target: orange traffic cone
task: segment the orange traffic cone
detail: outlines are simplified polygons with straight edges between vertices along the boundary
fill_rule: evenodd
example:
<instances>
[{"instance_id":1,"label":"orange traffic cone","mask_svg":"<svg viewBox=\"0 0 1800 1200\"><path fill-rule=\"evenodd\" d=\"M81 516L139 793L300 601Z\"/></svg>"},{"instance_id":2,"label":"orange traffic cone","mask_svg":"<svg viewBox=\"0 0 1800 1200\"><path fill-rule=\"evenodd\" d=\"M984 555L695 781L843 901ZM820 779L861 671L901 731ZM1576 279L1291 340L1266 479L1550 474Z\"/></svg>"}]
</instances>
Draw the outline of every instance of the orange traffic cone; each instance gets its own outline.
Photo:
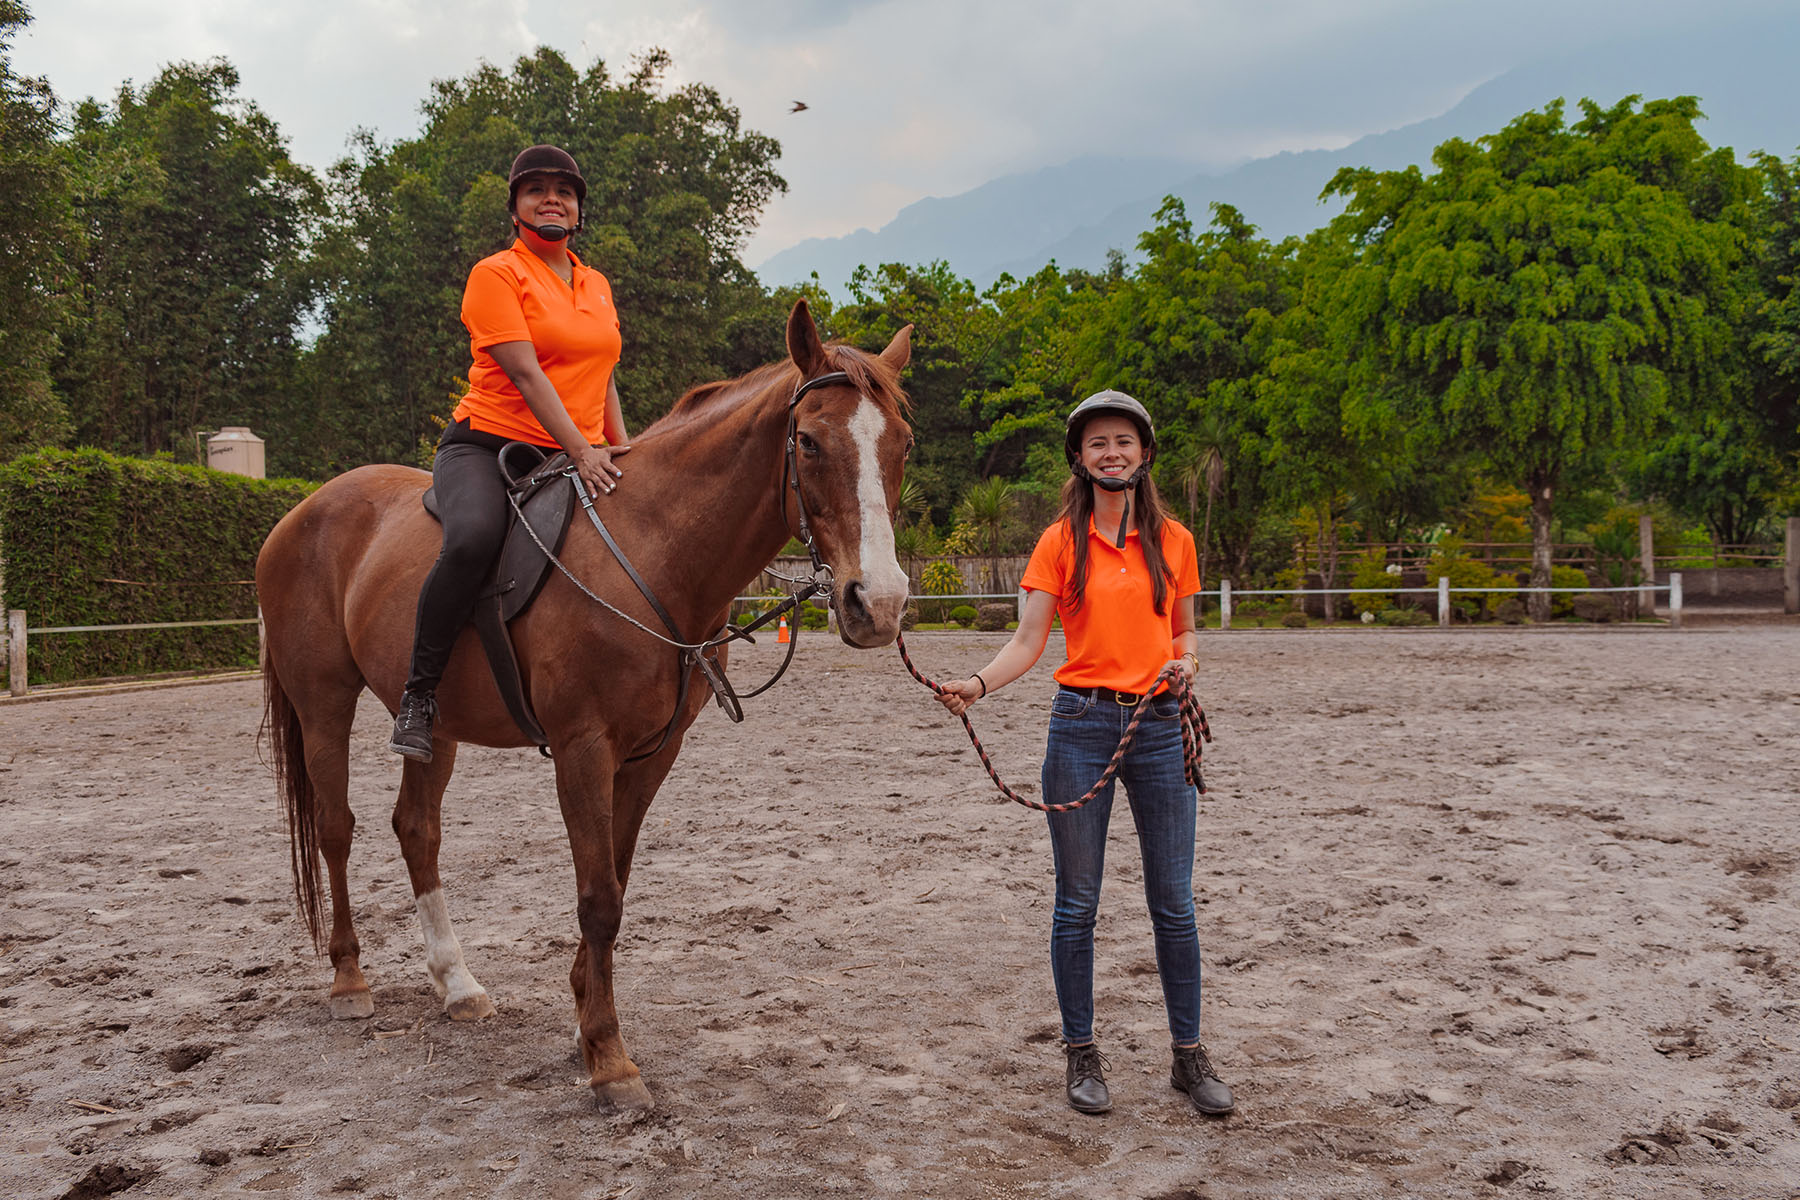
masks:
<instances>
[{"instance_id":1,"label":"orange traffic cone","mask_svg":"<svg viewBox=\"0 0 1800 1200\"><path fill-rule=\"evenodd\" d=\"M790 634L787 620L784 614L779 621L777 644L785 644L790 642Z\"/></svg>"}]
</instances>

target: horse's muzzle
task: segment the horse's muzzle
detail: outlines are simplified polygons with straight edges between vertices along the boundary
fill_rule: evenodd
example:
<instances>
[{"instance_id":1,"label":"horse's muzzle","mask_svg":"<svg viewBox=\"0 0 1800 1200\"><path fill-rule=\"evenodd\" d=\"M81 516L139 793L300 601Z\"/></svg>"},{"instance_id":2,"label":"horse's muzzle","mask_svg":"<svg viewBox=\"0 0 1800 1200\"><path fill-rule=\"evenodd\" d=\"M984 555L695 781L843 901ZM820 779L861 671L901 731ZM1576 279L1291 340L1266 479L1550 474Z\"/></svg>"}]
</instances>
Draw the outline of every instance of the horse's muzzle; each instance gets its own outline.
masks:
<instances>
[{"instance_id":1,"label":"horse's muzzle","mask_svg":"<svg viewBox=\"0 0 1800 1200\"><path fill-rule=\"evenodd\" d=\"M854 648L873 648L892 644L900 632L900 622L908 595L906 586L873 587L860 576L842 581L835 597L840 638Z\"/></svg>"}]
</instances>

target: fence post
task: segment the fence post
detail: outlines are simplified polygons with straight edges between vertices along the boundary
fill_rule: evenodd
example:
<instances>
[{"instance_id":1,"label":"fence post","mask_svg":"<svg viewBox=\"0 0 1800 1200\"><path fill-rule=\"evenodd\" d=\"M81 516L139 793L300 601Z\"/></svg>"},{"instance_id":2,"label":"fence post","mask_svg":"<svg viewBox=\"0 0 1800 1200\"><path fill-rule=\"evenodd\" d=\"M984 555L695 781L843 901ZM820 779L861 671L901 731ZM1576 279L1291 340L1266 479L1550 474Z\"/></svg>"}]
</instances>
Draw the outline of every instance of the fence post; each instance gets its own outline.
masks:
<instances>
[{"instance_id":1,"label":"fence post","mask_svg":"<svg viewBox=\"0 0 1800 1200\"><path fill-rule=\"evenodd\" d=\"M8 615L10 695L25 696L28 690L27 643L26 610L10 610Z\"/></svg>"},{"instance_id":2,"label":"fence post","mask_svg":"<svg viewBox=\"0 0 1800 1200\"><path fill-rule=\"evenodd\" d=\"M1800 613L1800 516L1792 516L1786 519L1784 570L1784 612L1789 615Z\"/></svg>"},{"instance_id":3,"label":"fence post","mask_svg":"<svg viewBox=\"0 0 1800 1200\"><path fill-rule=\"evenodd\" d=\"M1639 535L1642 578L1645 585L1638 593L1638 615L1642 617L1653 617L1655 610L1654 592L1650 586L1656 583L1653 520L1650 515L1641 515L1639 519Z\"/></svg>"},{"instance_id":4,"label":"fence post","mask_svg":"<svg viewBox=\"0 0 1800 1200\"><path fill-rule=\"evenodd\" d=\"M1232 612L1231 585L1230 580L1222 578L1220 582L1220 630L1229 630L1231 626Z\"/></svg>"},{"instance_id":5,"label":"fence post","mask_svg":"<svg viewBox=\"0 0 1800 1200\"><path fill-rule=\"evenodd\" d=\"M1448 575L1440 575L1438 582L1438 623L1441 628L1447 628L1451 625L1449 591L1450 582Z\"/></svg>"},{"instance_id":6,"label":"fence post","mask_svg":"<svg viewBox=\"0 0 1800 1200\"><path fill-rule=\"evenodd\" d=\"M1682 572L1671 572L1669 577L1670 599L1669 603L1671 628L1678 629L1682 628Z\"/></svg>"}]
</instances>

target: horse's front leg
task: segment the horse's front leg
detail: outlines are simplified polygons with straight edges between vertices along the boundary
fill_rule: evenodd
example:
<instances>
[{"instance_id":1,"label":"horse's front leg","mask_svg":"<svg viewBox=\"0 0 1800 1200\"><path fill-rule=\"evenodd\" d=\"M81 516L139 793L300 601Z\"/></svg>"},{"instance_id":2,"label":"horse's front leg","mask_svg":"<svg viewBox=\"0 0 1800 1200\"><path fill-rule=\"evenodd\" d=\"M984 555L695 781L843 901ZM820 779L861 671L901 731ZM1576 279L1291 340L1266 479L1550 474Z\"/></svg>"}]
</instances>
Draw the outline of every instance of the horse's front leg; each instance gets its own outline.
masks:
<instances>
[{"instance_id":1,"label":"horse's front leg","mask_svg":"<svg viewBox=\"0 0 1800 1200\"><path fill-rule=\"evenodd\" d=\"M487 993L469 971L450 918L438 870L441 841L441 801L454 766L457 744L439 737L431 763L406 760L392 824L408 868L424 943L427 971L449 1017L460 1021L475 1020L494 1015L495 1009Z\"/></svg>"},{"instance_id":2,"label":"horse's front leg","mask_svg":"<svg viewBox=\"0 0 1800 1200\"><path fill-rule=\"evenodd\" d=\"M577 1013L580 1046L596 1101L604 1110L646 1109L653 1103L637 1068L625 1052L614 1002L613 953L622 918L625 877L617 870L615 852L623 830L617 822L614 805L613 754L599 737L591 737L578 745L554 749L559 799L572 850L577 884L577 917L582 936L570 977Z\"/></svg>"}]
</instances>

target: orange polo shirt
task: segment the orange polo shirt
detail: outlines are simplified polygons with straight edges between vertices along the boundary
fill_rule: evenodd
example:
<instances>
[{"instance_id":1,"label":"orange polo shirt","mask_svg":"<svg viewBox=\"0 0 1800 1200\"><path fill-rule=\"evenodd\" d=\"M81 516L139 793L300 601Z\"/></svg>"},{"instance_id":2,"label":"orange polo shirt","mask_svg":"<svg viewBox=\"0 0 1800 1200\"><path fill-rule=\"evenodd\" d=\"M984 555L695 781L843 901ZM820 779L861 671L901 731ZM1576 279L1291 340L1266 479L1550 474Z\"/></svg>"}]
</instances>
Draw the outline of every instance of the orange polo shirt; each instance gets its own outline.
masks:
<instances>
[{"instance_id":1,"label":"orange polo shirt","mask_svg":"<svg viewBox=\"0 0 1800 1200\"><path fill-rule=\"evenodd\" d=\"M1053 674L1057 682L1072 688L1108 687L1118 691L1140 693L1149 689L1162 667L1175 657L1177 601L1200 592L1196 547L1190 532L1171 518L1163 523L1160 549L1175 578L1168 583L1166 613L1155 612L1153 585L1137 529L1127 533L1123 550L1095 530L1091 518L1088 527L1088 572L1082 605L1072 611L1064 598L1074 561L1068 520L1057 521L1042 534L1027 565L1021 586L1057 596L1057 611L1065 631L1068 661Z\"/></svg>"},{"instance_id":2,"label":"orange polo shirt","mask_svg":"<svg viewBox=\"0 0 1800 1200\"><path fill-rule=\"evenodd\" d=\"M509 248L479 261L472 270L462 299L461 318L470 336L472 363L468 376L470 388L453 413L452 420L468 418L472 429L544 446L558 444L530 410L518 389L487 350L498 343L531 341L539 363L578 429L592 444L604 444L604 421L607 387L620 356L621 335L609 283L600 272L584 265L571 253L574 275L572 288L519 239Z\"/></svg>"}]
</instances>

